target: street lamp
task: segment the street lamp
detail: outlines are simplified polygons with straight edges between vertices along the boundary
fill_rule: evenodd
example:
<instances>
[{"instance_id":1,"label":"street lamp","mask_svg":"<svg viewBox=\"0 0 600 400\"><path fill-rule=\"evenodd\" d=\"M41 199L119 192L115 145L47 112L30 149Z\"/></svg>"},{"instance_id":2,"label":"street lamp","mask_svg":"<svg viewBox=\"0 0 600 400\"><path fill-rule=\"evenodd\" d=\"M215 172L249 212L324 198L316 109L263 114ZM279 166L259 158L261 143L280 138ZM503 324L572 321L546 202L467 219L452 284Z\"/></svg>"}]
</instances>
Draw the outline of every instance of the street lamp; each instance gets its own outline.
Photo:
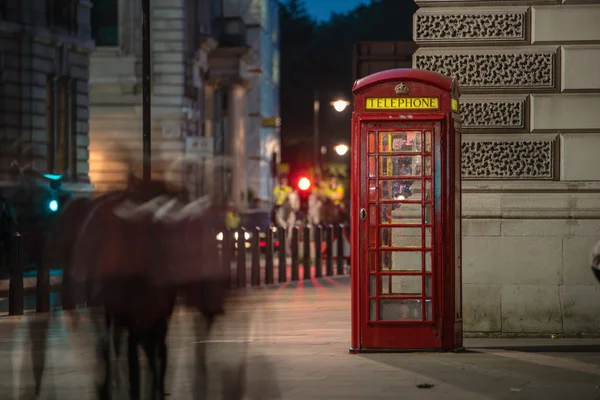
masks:
<instances>
[{"instance_id":1,"label":"street lamp","mask_svg":"<svg viewBox=\"0 0 600 400\"><path fill-rule=\"evenodd\" d=\"M335 100L337 101L332 101L331 104L337 112L343 112L350 104L350 102L343 100Z\"/></svg>"},{"instance_id":2,"label":"street lamp","mask_svg":"<svg viewBox=\"0 0 600 400\"><path fill-rule=\"evenodd\" d=\"M335 146L334 149L339 156L343 156L348 152L349 148L347 145L343 144L339 144Z\"/></svg>"},{"instance_id":3,"label":"street lamp","mask_svg":"<svg viewBox=\"0 0 600 400\"><path fill-rule=\"evenodd\" d=\"M314 91L313 108L313 148L314 168L320 170L321 166L319 152L320 144L319 119L320 103L319 98L319 94L317 90ZM330 103L334 108L338 112L342 112L350 105L349 101L338 99ZM347 150L341 155L345 154L349 150L345 149Z\"/></svg>"}]
</instances>

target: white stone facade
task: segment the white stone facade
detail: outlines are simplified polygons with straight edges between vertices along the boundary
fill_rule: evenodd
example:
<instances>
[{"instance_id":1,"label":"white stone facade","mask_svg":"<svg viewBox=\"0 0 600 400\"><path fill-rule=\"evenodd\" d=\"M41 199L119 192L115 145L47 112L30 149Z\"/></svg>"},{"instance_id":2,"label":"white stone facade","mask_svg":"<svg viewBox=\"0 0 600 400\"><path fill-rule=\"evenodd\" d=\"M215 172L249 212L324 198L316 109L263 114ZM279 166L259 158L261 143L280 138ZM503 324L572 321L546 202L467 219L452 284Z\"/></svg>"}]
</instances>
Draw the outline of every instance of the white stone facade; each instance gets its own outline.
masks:
<instances>
[{"instance_id":1,"label":"white stone facade","mask_svg":"<svg viewBox=\"0 0 600 400\"><path fill-rule=\"evenodd\" d=\"M166 160L175 158L185 151L186 137L203 136L213 137L216 155L232 156L232 178L225 185L230 188L230 199L241 208L246 208L248 187L252 187L256 193L264 192L265 183L271 179L261 168L266 148L264 135L256 121L260 121L261 110L270 95L264 90L265 82L270 82L271 63L265 63L265 35L271 36L273 29L278 30L278 24L265 25L264 20L265 15L272 17L277 11L274 0L235 0L219 2L188 0L152 0L151 5L152 80L152 138L153 174L160 175L166 169ZM91 178L98 191L124 186L128 166L124 158L132 154L139 162L142 147L141 56L141 10L138 2L118 0L119 29L117 46L99 46L92 57L91 96ZM252 41L251 29L258 30L257 40Z\"/></svg>"},{"instance_id":2,"label":"white stone facade","mask_svg":"<svg viewBox=\"0 0 600 400\"><path fill-rule=\"evenodd\" d=\"M434 70L457 78L461 86L463 126L462 162L463 166L463 303L464 327L467 334L534 335L551 333L569 335L600 334L600 287L590 271L590 251L600 237L600 75L600 1L554 0L457 1L447 0L416 0L420 7L415 17L414 40L420 47L413 57L413 67Z\"/></svg>"},{"instance_id":3,"label":"white stone facade","mask_svg":"<svg viewBox=\"0 0 600 400\"><path fill-rule=\"evenodd\" d=\"M270 201L273 185L270 169L271 159L274 154L280 154L279 111L279 5L277 0L256 0L252 2L253 8L247 19L248 29L248 42L257 55L256 61L250 68L257 72L251 78L251 88L248 94L248 132L246 143L248 155L247 167L248 179L248 187L252 189L257 197L264 201Z\"/></svg>"},{"instance_id":4,"label":"white stone facade","mask_svg":"<svg viewBox=\"0 0 600 400\"><path fill-rule=\"evenodd\" d=\"M124 186L129 166L127 159L130 155L136 162L141 162L142 142L141 19L141 3L119 0L115 6L118 17L118 42L110 46L99 44L91 59L90 96L90 177L97 192ZM196 40L201 34L192 35L185 29L190 15L196 15L193 10L186 9L187 0L152 0L151 6L152 94L152 148L153 176L160 175L166 168L166 160L183 154L185 137L196 133L194 120L197 95L190 81L189 61L193 59Z\"/></svg>"}]
</instances>

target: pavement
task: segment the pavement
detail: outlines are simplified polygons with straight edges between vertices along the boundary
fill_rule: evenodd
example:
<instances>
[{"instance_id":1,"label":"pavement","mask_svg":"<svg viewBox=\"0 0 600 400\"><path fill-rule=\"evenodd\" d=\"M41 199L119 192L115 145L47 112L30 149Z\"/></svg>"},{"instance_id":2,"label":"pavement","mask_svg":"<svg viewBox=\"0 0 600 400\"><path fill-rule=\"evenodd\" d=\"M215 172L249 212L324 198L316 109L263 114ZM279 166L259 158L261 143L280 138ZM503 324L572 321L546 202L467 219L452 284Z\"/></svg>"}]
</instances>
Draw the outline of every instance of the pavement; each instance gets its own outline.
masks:
<instances>
[{"instance_id":1,"label":"pavement","mask_svg":"<svg viewBox=\"0 0 600 400\"><path fill-rule=\"evenodd\" d=\"M190 311L179 307L170 325L168 389L171 399L192 399L192 388L197 379L194 366L194 354L206 345L209 364L209 398L220 399L219 381L225 375L233 375L237 364L246 359L249 367L245 373L251 392L267 388L278 391L281 399L571 399L600 399L600 339L465 339L466 352L453 353L349 354L350 334L350 311L349 280L346 276L295 282L251 291L245 295L234 298L228 306L228 316L220 319L210 337L199 336L200 328ZM93 399L93 384L96 363L93 330L87 308L69 314L57 311L50 314L48 343L42 399ZM30 352L37 354L42 338L38 335L46 320L43 315L30 314L23 317L0 317L0 394L0 399L25 399L32 389Z\"/></svg>"}]
</instances>

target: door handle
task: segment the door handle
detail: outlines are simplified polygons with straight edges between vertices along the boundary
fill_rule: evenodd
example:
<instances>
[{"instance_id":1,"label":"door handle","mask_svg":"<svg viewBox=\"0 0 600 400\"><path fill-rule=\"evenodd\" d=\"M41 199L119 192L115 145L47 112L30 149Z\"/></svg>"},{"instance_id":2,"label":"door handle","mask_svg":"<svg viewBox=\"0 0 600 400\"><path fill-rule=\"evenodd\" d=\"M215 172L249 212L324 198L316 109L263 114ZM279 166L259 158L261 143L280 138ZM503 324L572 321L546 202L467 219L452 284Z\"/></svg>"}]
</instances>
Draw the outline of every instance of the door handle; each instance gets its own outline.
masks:
<instances>
[{"instance_id":1,"label":"door handle","mask_svg":"<svg viewBox=\"0 0 600 400\"><path fill-rule=\"evenodd\" d=\"M361 208L360 211L359 215L361 220L366 220L367 214L366 210L365 208Z\"/></svg>"}]
</instances>

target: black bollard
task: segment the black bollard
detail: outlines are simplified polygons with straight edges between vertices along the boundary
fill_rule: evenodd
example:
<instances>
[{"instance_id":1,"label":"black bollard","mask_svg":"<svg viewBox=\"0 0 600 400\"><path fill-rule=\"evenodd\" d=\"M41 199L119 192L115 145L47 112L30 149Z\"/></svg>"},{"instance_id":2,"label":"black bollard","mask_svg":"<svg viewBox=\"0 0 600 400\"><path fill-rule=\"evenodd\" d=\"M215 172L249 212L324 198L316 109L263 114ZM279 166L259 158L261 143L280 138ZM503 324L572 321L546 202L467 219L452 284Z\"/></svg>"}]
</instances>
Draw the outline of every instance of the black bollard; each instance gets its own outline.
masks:
<instances>
[{"instance_id":1,"label":"black bollard","mask_svg":"<svg viewBox=\"0 0 600 400\"><path fill-rule=\"evenodd\" d=\"M36 286L36 312L41 313L50 312L50 261L48 243L48 238L45 242L43 250L43 255L37 264L36 273L37 271ZM63 289L65 286L65 270L63 267ZM60 300L64 301L64 297ZM67 292L64 289L63 292Z\"/></svg>"},{"instance_id":2,"label":"black bollard","mask_svg":"<svg viewBox=\"0 0 600 400\"><path fill-rule=\"evenodd\" d=\"M11 239L10 273L9 292L9 315L23 315L24 311L24 294L23 273L24 269L23 246L23 238L19 233L15 233Z\"/></svg>"},{"instance_id":3,"label":"black bollard","mask_svg":"<svg viewBox=\"0 0 600 400\"><path fill-rule=\"evenodd\" d=\"M232 258L233 246L231 238L232 238L232 234L230 229L226 229L223 233L221 244L221 256L222 266L224 270L228 272L229 282L229 287L233 287L232 270L231 266Z\"/></svg>"},{"instance_id":4,"label":"black bollard","mask_svg":"<svg viewBox=\"0 0 600 400\"><path fill-rule=\"evenodd\" d=\"M325 230L326 252L326 272L327 276L333 276L334 272L333 267L333 232L334 228L333 225L328 225Z\"/></svg>"},{"instance_id":5,"label":"black bollard","mask_svg":"<svg viewBox=\"0 0 600 400\"><path fill-rule=\"evenodd\" d=\"M62 306L63 310L75 310L76 308L75 289L71 277L70 260L68 260L63 267L62 283L61 288L61 298Z\"/></svg>"},{"instance_id":6,"label":"black bollard","mask_svg":"<svg viewBox=\"0 0 600 400\"><path fill-rule=\"evenodd\" d=\"M298 227L293 227L292 230L291 254L291 260L292 264L291 269L291 281L299 281L299 254L298 247L299 231Z\"/></svg>"},{"instance_id":7,"label":"black bollard","mask_svg":"<svg viewBox=\"0 0 600 400\"><path fill-rule=\"evenodd\" d=\"M246 278L246 250L245 246L246 240L245 236L246 232L245 228L241 228L235 232L238 234L236 242L237 244L237 288L245 288L247 283Z\"/></svg>"},{"instance_id":8,"label":"black bollard","mask_svg":"<svg viewBox=\"0 0 600 400\"><path fill-rule=\"evenodd\" d=\"M50 269L47 261L44 257L38 264L37 267L36 294L36 312L41 313L45 313L50 311ZM64 271L63 274L64 277Z\"/></svg>"},{"instance_id":9,"label":"black bollard","mask_svg":"<svg viewBox=\"0 0 600 400\"><path fill-rule=\"evenodd\" d=\"M344 236L343 238L344 231L344 226L341 224L336 226L337 248L337 255L336 259L337 269L337 275L344 275Z\"/></svg>"},{"instance_id":10,"label":"black bollard","mask_svg":"<svg viewBox=\"0 0 600 400\"><path fill-rule=\"evenodd\" d=\"M284 228L278 227L279 245L279 253L278 272L279 270L278 277L278 282L283 283L287 282L286 247L286 232Z\"/></svg>"},{"instance_id":11,"label":"black bollard","mask_svg":"<svg viewBox=\"0 0 600 400\"><path fill-rule=\"evenodd\" d=\"M323 226L319 225L315 227L315 236L314 234L315 240L315 277L319 278L322 277L322 227Z\"/></svg>"},{"instance_id":12,"label":"black bollard","mask_svg":"<svg viewBox=\"0 0 600 400\"><path fill-rule=\"evenodd\" d=\"M251 255L251 286L260 286L260 228L256 227L252 233L252 237L251 246L252 250Z\"/></svg>"},{"instance_id":13,"label":"black bollard","mask_svg":"<svg viewBox=\"0 0 600 400\"><path fill-rule=\"evenodd\" d=\"M271 228L272 227L268 227L266 231L266 235L265 260L265 284L272 284L274 280L273 275L274 271L273 270L274 266L273 259L273 232Z\"/></svg>"},{"instance_id":14,"label":"black bollard","mask_svg":"<svg viewBox=\"0 0 600 400\"><path fill-rule=\"evenodd\" d=\"M304 270L303 279L311 279L311 262L310 251L311 243L310 236L311 226L304 226L303 229L303 268Z\"/></svg>"}]
</instances>

